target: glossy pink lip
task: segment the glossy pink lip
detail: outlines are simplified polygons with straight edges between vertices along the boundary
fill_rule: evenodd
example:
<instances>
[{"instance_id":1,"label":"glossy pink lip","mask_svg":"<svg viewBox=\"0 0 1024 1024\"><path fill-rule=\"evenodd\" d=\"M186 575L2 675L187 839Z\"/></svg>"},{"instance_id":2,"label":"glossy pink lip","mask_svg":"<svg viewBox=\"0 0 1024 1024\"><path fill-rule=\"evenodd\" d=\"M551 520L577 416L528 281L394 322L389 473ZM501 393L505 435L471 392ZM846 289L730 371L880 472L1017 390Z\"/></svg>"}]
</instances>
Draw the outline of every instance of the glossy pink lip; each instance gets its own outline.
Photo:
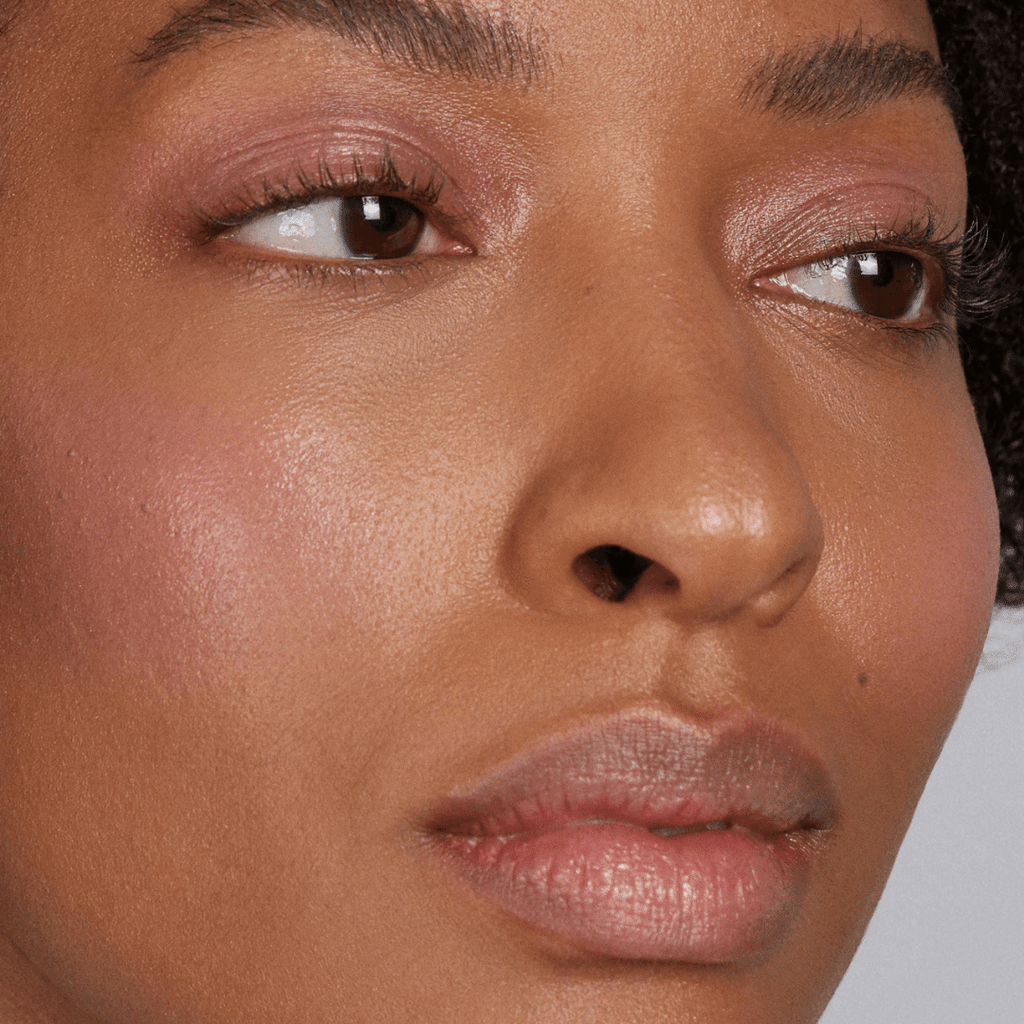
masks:
<instances>
[{"instance_id":1,"label":"glossy pink lip","mask_svg":"<svg viewBox=\"0 0 1024 1024\"><path fill-rule=\"evenodd\" d=\"M620 958L714 963L735 962L766 954L783 937L802 903L813 853L823 832L835 823L835 801L825 768L783 726L767 721L728 723L710 729L655 711L601 719L517 756L469 787L451 792L432 808L426 820L432 846L479 893L534 928L593 953Z\"/></svg>"}]
</instances>

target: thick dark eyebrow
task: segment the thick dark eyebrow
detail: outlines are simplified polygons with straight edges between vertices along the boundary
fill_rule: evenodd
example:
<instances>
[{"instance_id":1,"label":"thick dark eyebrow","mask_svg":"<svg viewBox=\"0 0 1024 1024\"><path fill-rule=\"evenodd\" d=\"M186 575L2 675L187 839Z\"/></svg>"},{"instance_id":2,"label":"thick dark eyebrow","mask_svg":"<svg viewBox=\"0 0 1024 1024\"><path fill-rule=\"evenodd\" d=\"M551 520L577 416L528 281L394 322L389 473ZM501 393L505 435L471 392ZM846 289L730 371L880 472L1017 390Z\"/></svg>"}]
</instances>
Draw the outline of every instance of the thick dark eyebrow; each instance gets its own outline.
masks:
<instances>
[{"instance_id":1,"label":"thick dark eyebrow","mask_svg":"<svg viewBox=\"0 0 1024 1024\"><path fill-rule=\"evenodd\" d=\"M151 37L135 59L147 69L162 65L175 56L201 47L217 36L244 35L257 30L313 29L337 35L351 43L420 72L445 73L457 78L526 85L544 76L548 67L529 30L523 32L506 18L468 8L458 1L441 6L433 0L207 0L180 11Z\"/></svg>"},{"instance_id":2,"label":"thick dark eyebrow","mask_svg":"<svg viewBox=\"0 0 1024 1024\"><path fill-rule=\"evenodd\" d=\"M952 79L940 61L926 50L913 48L899 41L866 40L858 33L808 44L768 55L748 79L742 91L743 101L785 119L827 122L853 117L881 104L906 96L931 96L940 100L949 110L959 127L961 116L961 100Z\"/></svg>"}]
</instances>

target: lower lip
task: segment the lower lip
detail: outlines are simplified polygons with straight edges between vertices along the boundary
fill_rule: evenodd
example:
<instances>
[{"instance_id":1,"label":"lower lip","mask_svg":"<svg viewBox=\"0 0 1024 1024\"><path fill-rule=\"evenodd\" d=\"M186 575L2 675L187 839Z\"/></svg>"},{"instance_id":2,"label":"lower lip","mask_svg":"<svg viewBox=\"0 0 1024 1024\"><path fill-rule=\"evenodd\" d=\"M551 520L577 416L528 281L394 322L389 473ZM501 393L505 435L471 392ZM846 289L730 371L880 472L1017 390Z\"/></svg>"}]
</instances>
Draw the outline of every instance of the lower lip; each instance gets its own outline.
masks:
<instances>
[{"instance_id":1,"label":"lower lip","mask_svg":"<svg viewBox=\"0 0 1024 1024\"><path fill-rule=\"evenodd\" d=\"M614 958L699 963L736 963L769 953L785 934L804 893L807 873L807 833L789 833L765 839L738 828L695 832L666 838L639 827L605 822L582 823L507 839L441 833L442 851L477 891L531 927L590 952Z\"/></svg>"}]
</instances>

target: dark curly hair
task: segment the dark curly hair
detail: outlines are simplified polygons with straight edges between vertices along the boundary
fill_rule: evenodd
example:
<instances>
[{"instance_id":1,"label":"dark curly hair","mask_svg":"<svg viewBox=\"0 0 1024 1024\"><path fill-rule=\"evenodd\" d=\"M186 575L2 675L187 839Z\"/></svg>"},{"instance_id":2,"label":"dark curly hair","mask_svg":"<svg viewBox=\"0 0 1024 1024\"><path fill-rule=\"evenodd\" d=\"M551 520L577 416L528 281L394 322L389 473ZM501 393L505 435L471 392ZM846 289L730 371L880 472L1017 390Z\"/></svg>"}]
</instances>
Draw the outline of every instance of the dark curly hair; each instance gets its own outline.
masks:
<instances>
[{"instance_id":1,"label":"dark curly hair","mask_svg":"<svg viewBox=\"0 0 1024 1024\"><path fill-rule=\"evenodd\" d=\"M996 602L1006 605L1024 605L1024 4L1019 0L931 0L931 8L944 62L959 91L963 108L961 135L967 161L971 199L979 220L989 228L988 256L1005 247L1003 271L1005 299L992 315L960 326L960 344L968 387L974 404L995 483L1001 526L1001 565Z\"/></svg>"}]
</instances>

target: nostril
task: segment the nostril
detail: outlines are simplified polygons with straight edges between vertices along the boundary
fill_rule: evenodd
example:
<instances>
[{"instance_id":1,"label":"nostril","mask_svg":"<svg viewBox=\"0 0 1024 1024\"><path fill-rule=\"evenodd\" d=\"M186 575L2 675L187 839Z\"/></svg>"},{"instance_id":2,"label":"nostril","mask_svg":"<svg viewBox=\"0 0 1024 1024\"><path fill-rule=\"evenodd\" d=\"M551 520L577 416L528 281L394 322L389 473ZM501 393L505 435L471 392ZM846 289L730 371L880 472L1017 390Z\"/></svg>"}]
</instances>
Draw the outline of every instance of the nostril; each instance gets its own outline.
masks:
<instances>
[{"instance_id":1,"label":"nostril","mask_svg":"<svg viewBox=\"0 0 1024 1024\"><path fill-rule=\"evenodd\" d=\"M577 557L572 565L574 573L594 595L605 601L616 602L624 601L644 572L653 564L652 560L636 554L629 550L616 545L603 545L592 549Z\"/></svg>"}]
</instances>

